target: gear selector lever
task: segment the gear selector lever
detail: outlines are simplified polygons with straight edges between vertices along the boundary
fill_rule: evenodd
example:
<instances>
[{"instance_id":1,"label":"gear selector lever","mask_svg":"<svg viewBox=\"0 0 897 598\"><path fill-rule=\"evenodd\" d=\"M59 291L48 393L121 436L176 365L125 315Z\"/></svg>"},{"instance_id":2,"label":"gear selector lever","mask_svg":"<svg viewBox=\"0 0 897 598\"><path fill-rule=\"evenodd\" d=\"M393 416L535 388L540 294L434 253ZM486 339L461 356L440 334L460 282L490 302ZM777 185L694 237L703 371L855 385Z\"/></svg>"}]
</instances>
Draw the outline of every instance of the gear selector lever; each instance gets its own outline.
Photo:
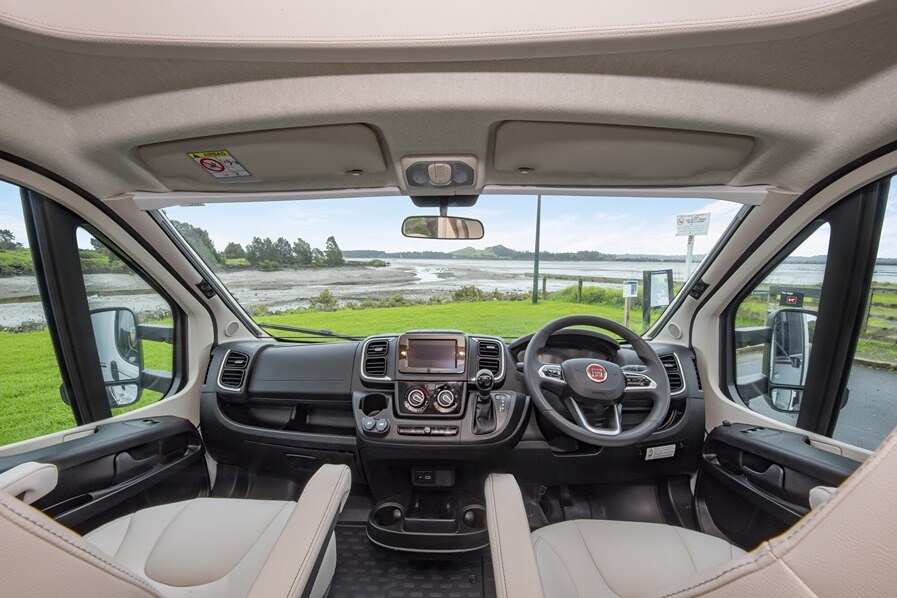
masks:
<instances>
[{"instance_id":1,"label":"gear selector lever","mask_svg":"<svg viewBox=\"0 0 897 598\"><path fill-rule=\"evenodd\" d=\"M493 400L491 392L494 384L494 374L489 370L484 369L477 372L475 380L478 393L475 409L475 417L473 429L474 434L480 435L494 432L496 428L495 412Z\"/></svg>"}]
</instances>

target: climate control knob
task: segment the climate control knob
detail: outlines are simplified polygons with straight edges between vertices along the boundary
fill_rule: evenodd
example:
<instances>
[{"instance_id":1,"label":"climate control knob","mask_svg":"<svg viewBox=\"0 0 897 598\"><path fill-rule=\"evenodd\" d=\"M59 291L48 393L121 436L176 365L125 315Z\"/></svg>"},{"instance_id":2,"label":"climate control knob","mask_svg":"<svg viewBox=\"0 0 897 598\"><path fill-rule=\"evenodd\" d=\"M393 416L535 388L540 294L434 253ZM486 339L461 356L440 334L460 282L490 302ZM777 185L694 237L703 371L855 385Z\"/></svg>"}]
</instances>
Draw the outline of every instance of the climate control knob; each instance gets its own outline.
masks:
<instances>
[{"instance_id":1,"label":"climate control knob","mask_svg":"<svg viewBox=\"0 0 897 598\"><path fill-rule=\"evenodd\" d=\"M450 410L454 408L457 400L455 393L450 388L443 388L437 393L436 398L437 407L443 410Z\"/></svg>"},{"instance_id":2,"label":"climate control knob","mask_svg":"<svg viewBox=\"0 0 897 598\"><path fill-rule=\"evenodd\" d=\"M416 411L421 410L425 407L427 400L426 392L421 387L413 387L406 392L405 397L406 405L411 409Z\"/></svg>"}]
</instances>

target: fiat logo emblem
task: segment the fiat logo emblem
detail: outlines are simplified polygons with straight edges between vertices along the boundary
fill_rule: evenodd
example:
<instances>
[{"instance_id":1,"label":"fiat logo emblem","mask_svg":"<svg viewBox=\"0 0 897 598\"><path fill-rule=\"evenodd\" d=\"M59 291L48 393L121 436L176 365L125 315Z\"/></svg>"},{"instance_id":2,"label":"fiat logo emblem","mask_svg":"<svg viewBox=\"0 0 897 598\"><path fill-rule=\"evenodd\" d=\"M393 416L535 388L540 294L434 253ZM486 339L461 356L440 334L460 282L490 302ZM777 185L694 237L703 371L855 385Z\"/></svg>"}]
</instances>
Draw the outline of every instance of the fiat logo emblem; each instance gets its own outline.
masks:
<instances>
[{"instance_id":1,"label":"fiat logo emblem","mask_svg":"<svg viewBox=\"0 0 897 598\"><path fill-rule=\"evenodd\" d=\"M607 373L606 369L602 366L598 364L591 364L587 366L586 371L588 378L597 383L604 382L607 378Z\"/></svg>"}]
</instances>

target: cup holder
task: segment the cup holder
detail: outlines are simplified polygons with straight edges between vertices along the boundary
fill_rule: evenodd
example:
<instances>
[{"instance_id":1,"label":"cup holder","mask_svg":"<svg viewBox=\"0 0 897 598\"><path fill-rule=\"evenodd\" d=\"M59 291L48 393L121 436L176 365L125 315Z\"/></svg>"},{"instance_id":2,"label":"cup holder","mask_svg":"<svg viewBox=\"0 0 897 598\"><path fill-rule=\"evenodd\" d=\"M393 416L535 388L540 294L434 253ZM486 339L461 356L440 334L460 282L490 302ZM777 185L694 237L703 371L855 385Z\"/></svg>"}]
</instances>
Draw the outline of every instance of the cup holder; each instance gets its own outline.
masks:
<instances>
[{"instance_id":1,"label":"cup holder","mask_svg":"<svg viewBox=\"0 0 897 598\"><path fill-rule=\"evenodd\" d=\"M472 530L480 530L485 529L487 525L486 520L486 512L484 508L475 504L474 506L469 506L462 510L460 518L461 523L466 527Z\"/></svg>"},{"instance_id":2,"label":"cup holder","mask_svg":"<svg viewBox=\"0 0 897 598\"><path fill-rule=\"evenodd\" d=\"M371 521L375 524L381 527L387 528L400 524L404 516L404 509L398 503L387 503L377 508L371 517Z\"/></svg>"},{"instance_id":3,"label":"cup holder","mask_svg":"<svg viewBox=\"0 0 897 598\"><path fill-rule=\"evenodd\" d=\"M360 403L360 408L364 415L371 417L374 417L387 408L389 404L389 398L385 395L381 393L373 393L363 397Z\"/></svg>"}]
</instances>

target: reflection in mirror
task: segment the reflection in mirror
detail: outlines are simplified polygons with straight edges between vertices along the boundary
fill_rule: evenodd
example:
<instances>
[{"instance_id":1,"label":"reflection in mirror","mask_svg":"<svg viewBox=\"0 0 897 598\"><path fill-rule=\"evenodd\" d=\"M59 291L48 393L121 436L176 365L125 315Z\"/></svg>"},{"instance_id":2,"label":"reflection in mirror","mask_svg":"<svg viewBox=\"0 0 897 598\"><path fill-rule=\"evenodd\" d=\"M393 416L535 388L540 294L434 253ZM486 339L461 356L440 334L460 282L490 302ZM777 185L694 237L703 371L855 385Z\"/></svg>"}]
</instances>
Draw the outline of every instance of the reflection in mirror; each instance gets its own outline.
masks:
<instances>
[{"instance_id":1,"label":"reflection in mirror","mask_svg":"<svg viewBox=\"0 0 897 598\"><path fill-rule=\"evenodd\" d=\"M777 388L771 389L771 406L778 411L793 413L798 413L800 409L800 404L803 391L795 389Z\"/></svg>"},{"instance_id":2,"label":"reflection in mirror","mask_svg":"<svg viewBox=\"0 0 897 598\"><path fill-rule=\"evenodd\" d=\"M443 216L413 216L405 219L402 226L402 234L407 237L415 238L436 239L476 240L484 237L484 225L478 220L466 218Z\"/></svg>"},{"instance_id":3,"label":"reflection in mirror","mask_svg":"<svg viewBox=\"0 0 897 598\"><path fill-rule=\"evenodd\" d=\"M800 309L777 309L770 314L767 323L770 330L770 338L765 355L769 386L769 403L776 410L790 412L799 412L802 393L805 383L817 318L816 313Z\"/></svg>"},{"instance_id":4,"label":"reflection in mirror","mask_svg":"<svg viewBox=\"0 0 897 598\"><path fill-rule=\"evenodd\" d=\"M142 394L141 377L143 366L142 344L138 334L138 324L136 316L132 310L121 308L92 310L91 319L103 377L107 390L107 397L111 407L123 407L137 402Z\"/></svg>"}]
</instances>

